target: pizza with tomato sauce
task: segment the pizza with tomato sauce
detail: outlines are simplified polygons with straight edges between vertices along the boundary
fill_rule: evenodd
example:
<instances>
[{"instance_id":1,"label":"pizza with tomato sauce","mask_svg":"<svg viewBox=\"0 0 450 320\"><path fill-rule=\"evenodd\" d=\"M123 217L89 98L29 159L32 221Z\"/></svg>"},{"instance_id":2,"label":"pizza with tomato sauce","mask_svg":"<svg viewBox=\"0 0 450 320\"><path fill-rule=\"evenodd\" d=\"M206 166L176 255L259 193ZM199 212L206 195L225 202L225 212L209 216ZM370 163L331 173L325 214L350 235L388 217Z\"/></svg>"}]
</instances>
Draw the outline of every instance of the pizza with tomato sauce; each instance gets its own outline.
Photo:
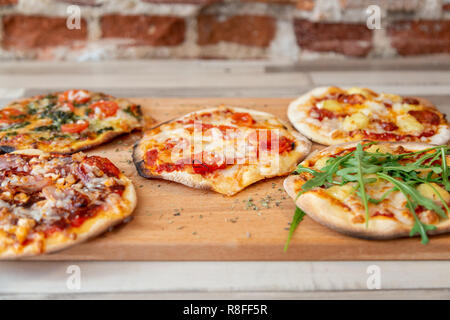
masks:
<instances>
[{"instance_id":1,"label":"pizza with tomato sauce","mask_svg":"<svg viewBox=\"0 0 450 320\"><path fill-rule=\"evenodd\" d=\"M142 116L140 106L123 99L117 98L101 93L96 93L85 90L70 90L63 92L58 92L46 95L37 96L13 102L0 110L0 151L9 152L20 149L39 149L46 152L71 153L90 148L110 140L116 136L140 128Z\"/></svg>"},{"instance_id":2,"label":"pizza with tomato sauce","mask_svg":"<svg viewBox=\"0 0 450 320\"><path fill-rule=\"evenodd\" d=\"M136 205L136 197L135 190L130 180L122 174L118 168L106 158L78 153L72 155L50 154L34 149L28 149L0 155L0 259L14 258L48 253L68 247L99 234L130 216Z\"/></svg>"},{"instance_id":3,"label":"pizza with tomato sauce","mask_svg":"<svg viewBox=\"0 0 450 320\"><path fill-rule=\"evenodd\" d=\"M227 195L233 195L251 184L263 179L276 176L285 175L292 171L300 160L304 158L309 151L311 145L309 141L285 123L271 114L247 109L222 106L218 108L201 110L162 124L146 132L141 140L135 145L133 155L134 162L140 175L149 178L160 178L181 183L191 187L209 189Z\"/></svg>"},{"instance_id":4,"label":"pizza with tomato sauce","mask_svg":"<svg viewBox=\"0 0 450 320\"><path fill-rule=\"evenodd\" d=\"M356 141L365 139L377 141L420 142L435 144L446 144L450 138L450 128L445 116L433 105L425 99L399 96L394 94L376 93L369 89L359 88L342 89L335 87L324 87L314 89L291 103L288 109L288 118L297 130L315 142L326 145L332 145L352 141Z\"/></svg>"},{"instance_id":5,"label":"pizza with tomato sauce","mask_svg":"<svg viewBox=\"0 0 450 320\"><path fill-rule=\"evenodd\" d=\"M450 147L445 145L433 146L428 144L408 142L401 143L364 141L346 143L330 147L311 153L284 182L284 186L287 192L294 200L297 206L294 221L300 222L304 213L321 224L348 235L369 239L388 239L420 235L424 244L428 242L428 234L436 234L450 231L449 207L450 203Z\"/></svg>"}]
</instances>

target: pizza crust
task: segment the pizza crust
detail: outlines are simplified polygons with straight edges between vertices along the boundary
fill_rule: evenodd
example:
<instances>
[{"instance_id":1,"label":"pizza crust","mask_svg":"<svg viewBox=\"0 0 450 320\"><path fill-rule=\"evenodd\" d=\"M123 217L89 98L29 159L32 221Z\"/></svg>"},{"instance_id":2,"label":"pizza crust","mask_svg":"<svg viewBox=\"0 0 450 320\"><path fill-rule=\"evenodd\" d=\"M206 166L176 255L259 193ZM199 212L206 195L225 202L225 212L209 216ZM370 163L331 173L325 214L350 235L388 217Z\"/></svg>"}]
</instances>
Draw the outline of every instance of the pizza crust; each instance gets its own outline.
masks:
<instances>
[{"instance_id":1,"label":"pizza crust","mask_svg":"<svg viewBox=\"0 0 450 320\"><path fill-rule=\"evenodd\" d=\"M95 216L87 220L79 227L73 227L64 231L64 232L77 234L75 238L69 237L62 232L55 232L49 237L44 239L43 252L37 252L36 243L31 243L25 246L20 252L16 252L13 248L8 249L0 253L0 260L16 259L50 253L62 250L95 237L101 234L107 230L122 222L132 214L137 204L137 198L135 189L131 180L121 173L118 178L126 184L120 202L115 206L109 206L109 210L101 210L97 212ZM47 155L42 151L33 149L27 150L17 150L14 154L35 155Z\"/></svg>"},{"instance_id":2,"label":"pizza crust","mask_svg":"<svg viewBox=\"0 0 450 320\"><path fill-rule=\"evenodd\" d=\"M320 96L326 93L331 87L318 87L306 93L297 99L291 102L288 107L287 113L289 120L296 129L305 136L314 142L324 145L334 145L349 142L349 138L332 138L331 133L326 134L322 131L317 130L305 120L309 118L308 110L298 110L298 107L309 101L314 96ZM437 133L431 137L429 143L437 145L446 144L450 139L450 126L448 125L439 125ZM440 112L429 100L418 97L412 97L418 100L423 104L428 107L434 108Z\"/></svg>"},{"instance_id":3,"label":"pizza crust","mask_svg":"<svg viewBox=\"0 0 450 320\"><path fill-rule=\"evenodd\" d=\"M301 209L307 213L307 215L317 222L331 229L349 236L367 239L382 240L409 237L412 226L408 226L391 219L378 216L369 220L369 226L367 229L364 223L354 223L349 220L354 217L345 207L328 197L321 196L320 188L311 190L301 195L297 199L296 181L299 179L299 175L291 175L284 180L284 187L289 196L294 199L296 205ZM324 149L315 151L306 158L305 161L317 158L326 155L334 154L337 149L354 147L360 142L351 142L328 147ZM397 146L402 146L409 150L419 150L431 147L427 144L410 142L411 143L397 143L381 142L378 144L385 144ZM436 225L436 229L426 233L431 235L446 233L450 232L450 218ZM364 215L363 209L360 214Z\"/></svg>"},{"instance_id":4,"label":"pizza crust","mask_svg":"<svg viewBox=\"0 0 450 320\"><path fill-rule=\"evenodd\" d=\"M146 178L158 178L176 182L194 188L211 190L231 196L242 190L246 187L256 182L264 179L287 174L294 170L296 165L309 153L311 146L311 142L299 133L294 131L288 123L278 119L296 139L296 147L294 150L299 155L292 159L278 172L266 175L262 175L257 165L246 165L244 171L252 178L243 185L238 184L234 179L222 182L220 186L214 183L211 179L207 179L199 174L193 174L186 172L175 171L173 172L164 172L160 174L156 174L152 172L145 167L144 156L146 151L141 144L142 140L137 142L133 149L133 161L139 174ZM243 112L248 113L253 116L258 116L274 118L274 116L268 113L242 108L229 107L228 109L238 112ZM168 121L162 123L151 129L154 129L164 124L182 119L194 114L199 113L212 112L220 109L218 108L209 108L189 113L181 117ZM280 160L284 157L280 156Z\"/></svg>"}]
</instances>

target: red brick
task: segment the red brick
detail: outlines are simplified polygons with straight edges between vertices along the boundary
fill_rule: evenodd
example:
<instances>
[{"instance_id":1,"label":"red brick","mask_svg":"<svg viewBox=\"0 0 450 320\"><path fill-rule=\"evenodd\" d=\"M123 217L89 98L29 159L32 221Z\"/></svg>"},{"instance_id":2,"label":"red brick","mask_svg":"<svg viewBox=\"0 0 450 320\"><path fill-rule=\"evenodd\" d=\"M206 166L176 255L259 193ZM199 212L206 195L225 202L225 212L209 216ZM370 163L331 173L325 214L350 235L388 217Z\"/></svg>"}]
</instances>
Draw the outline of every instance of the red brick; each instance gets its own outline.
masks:
<instances>
[{"instance_id":1,"label":"red brick","mask_svg":"<svg viewBox=\"0 0 450 320\"><path fill-rule=\"evenodd\" d=\"M321 52L335 52L351 56L366 56L372 48L372 31L362 24L334 23L326 23L312 22L302 19L296 19L294 22L294 29L297 39L298 45L303 49Z\"/></svg>"},{"instance_id":2,"label":"red brick","mask_svg":"<svg viewBox=\"0 0 450 320\"><path fill-rule=\"evenodd\" d=\"M389 0L339 0L342 9L362 9L366 8L371 5L375 5L379 6L384 9L391 11L401 11L408 12L416 10L420 7L422 1L402 0L393 0L395 1Z\"/></svg>"},{"instance_id":3,"label":"red brick","mask_svg":"<svg viewBox=\"0 0 450 320\"><path fill-rule=\"evenodd\" d=\"M439 53L450 53L450 20L434 21L423 21L398 21L389 26L387 31L391 39L391 45L402 55L413 55Z\"/></svg>"},{"instance_id":4,"label":"red brick","mask_svg":"<svg viewBox=\"0 0 450 320\"><path fill-rule=\"evenodd\" d=\"M241 0L239 1L246 2L255 2L271 4L284 5L296 5L297 1L298 0Z\"/></svg>"},{"instance_id":5,"label":"red brick","mask_svg":"<svg viewBox=\"0 0 450 320\"><path fill-rule=\"evenodd\" d=\"M17 4L18 2L18 0L0 0L0 6L13 5Z\"/></svg>"},{"instance_id":6,"label":"red brick","mask_svg":"<svg viewBox=\"0 0 450 320\"><path fill-rule=\"evenodd\" d=\"M162 16L128 15L108 15L101 18L102 38L111 38L134 39L133 45L168 46L174 46L183 43L185 36L186 27L185 20L178 17Z\"/></svg>"},{"instance_id":7,"label":"red brick","mask_svg":"<svg viewBox=\"0 0 450 320\"><path fill-rule=\"evenodd\" d=\"M220 2L222 0L141 0L142 2L153 3L166 4L164 3L171 4L181 3L194 4L198 4L202 5L216 3L216 2Z\"/></svg>"},{"instance_id":8,"label":"red brick","mask_svg":"<svg viewBox=\"0 0 450 320\"><path fill-rule=\"evenodd\" d=\"M60 2L77 5L86 6L100 6L103 4L97 0L58 0L56 1Z\"/></svg>"},{"instance_id":9,"label":"red brick","mask_svg":"<svg viewBox=\"0 0 450 320\"><path fill-rule=\"evenodd\" d=\"M50 47L64 45L70 45L77 41L86 40L87 36L87 28L85 19L81 19L81 29L75 29L71 30L66 27L66 18L52 18L40 16L10 15L3 17L3 26L4 34L2 44L5 48L25 49Z\"/></svg>"},{"instance_id":10,"label":"red brick","mask_svg":"<svg viewBox=\"0 0 450 320\"><path fill-rule=\"evenodd\" d=\"M297 9L307 11L312 11L314 8L315 4L314 0L298 0L297 3Z\"/></svg>"},{"instance_id":11,"label":"red brick","mask_svg":"<svg viewBox=\"0 0 450 320\"><path fill-rule=\"evenodd\" d=\"M447 4L443 4L443 10L446 11L450 11L450 3L445 3Z\"/></svg>"},{"instance_id":12,"label":"red brick","mask_svg":"<svg viewBox=\"0 0 450 320\"><path fill-rule=\"evenodd\" d=\"M272 17L264 16L248 16L244 15L240 16L234 16L224 20L219 20L216 16L208 15L202 15L198 17L198 45L210 45L217 44L222 41L257 47L267 47L275 36L276 25L275 21Z\"/></svg>"}]
</instances>

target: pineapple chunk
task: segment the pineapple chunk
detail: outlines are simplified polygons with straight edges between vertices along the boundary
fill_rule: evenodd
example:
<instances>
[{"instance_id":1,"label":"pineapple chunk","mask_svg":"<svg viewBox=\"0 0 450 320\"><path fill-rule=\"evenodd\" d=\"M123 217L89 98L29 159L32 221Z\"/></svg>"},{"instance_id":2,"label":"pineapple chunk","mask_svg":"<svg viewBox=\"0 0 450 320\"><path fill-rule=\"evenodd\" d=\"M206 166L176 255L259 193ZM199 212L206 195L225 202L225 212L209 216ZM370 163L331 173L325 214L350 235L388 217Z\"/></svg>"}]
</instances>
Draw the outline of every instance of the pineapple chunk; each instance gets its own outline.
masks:
<instances>
[{"instance_id":1,"label":"pineapple chunk","mask_svg":"<svg viewBox=\"0 0 450 320\"><path fill-rule=\"evenodd\" d=\"M420 184L417 188L417 192L418 190L420 194L429 199L439 202L441 201L439 195L441 196L443 200L447 203L450 203L450 194L444 189L435 183L430 183L430 185L426 184ZM433 186L435 190L433 190L433 188L429 185Z\"/></svg>"},{"instance_id":2,"label":"pineapple chunk","mask_svg":"<svg viewBox=\"0 0 450 320\"><path fill-rule=\"evenodd\" d=\"M398 126L402 131L407 132L412 132L419 133L423 131L425 127L412 116L408 114L403 114L405 115L398 116L396 122Z\"/></svg>"},{"instance_id":3,"label":"pineapple chunk","mask_svg":"<svg viewBox=\"0 0 450 320\"><path fill-rule=\"evenodd\" d=\"M337 112L342 111L343 107L342 106L338 101L334 100L324 100L323 103L322 108L330 111L334 111Z\"/></svg>"},{"instance_id":4,"label":"pineapple chunk","mask_svg":"<svg viewBox=\"0 0 450 320\"><path fill-rule=\"evenodd\" d=\"M351 131L359 129L362 129L367 127L369 123L369 118L365 115L362 113L355 113L354 115L348 116L344 119L343 125L343 129L347 131Z\"/></svg>"},{"instance_id":5,"label":"pineapple chunk","mask_svg":"<svg viewBox=\"0 0 450 320\"><path fill-rule=\"evenodd\" d=\"M420 110L423 108L419 105L413 105L405 103L395 103L393 107L394 111L398 112L400 114L406 114L409 112L407 111L416 110Z\"/></svg>"},{"instance_id":6,"label":"pineapple chunk","mask_svg":"<svg viewBox=\"0 0 450 320\"><path fill-rule=\"evenodd\" d=\"M330 157L323 157L319 159L315 162L314 167L317 169L323 169L321 168L325 167L326 163L329 158Z\"/></svg>"},{"instance_id":7,"label":"pineapple chunk","mask_svg":"<svg viewBox=\"0 0 450 320\"><path fill-rule=\"evenodd\" d=\"M376 144L372 145L364 151L371 153L391 153L393 152L391 148L388 145L384 144Z\"/></svg>"},{"instance_id":8,"label":"pineapple chunk","mask_svg":"<svg viewBox=\"0 0 450 320\"><path fill-rule=\"evenodd\" d=\"M348 94L360 94L366 97L370 97L371 93L370 91L364 88L354 87L350 88L347 91Z\"/></svg>"},{"instance_id":9,"label":"pineapple chunk","mask_svg":"<svg viewBox=\"0 0 450 320\"><path fill-rule=\"evenodd\" d=\"M339 200L343 201L347 199L355 190L354 189L355 184L353 183L348 183L342 186L333 186L327 189L326 190L327 193L333 197Z\"/></svg>"}]
</instances>

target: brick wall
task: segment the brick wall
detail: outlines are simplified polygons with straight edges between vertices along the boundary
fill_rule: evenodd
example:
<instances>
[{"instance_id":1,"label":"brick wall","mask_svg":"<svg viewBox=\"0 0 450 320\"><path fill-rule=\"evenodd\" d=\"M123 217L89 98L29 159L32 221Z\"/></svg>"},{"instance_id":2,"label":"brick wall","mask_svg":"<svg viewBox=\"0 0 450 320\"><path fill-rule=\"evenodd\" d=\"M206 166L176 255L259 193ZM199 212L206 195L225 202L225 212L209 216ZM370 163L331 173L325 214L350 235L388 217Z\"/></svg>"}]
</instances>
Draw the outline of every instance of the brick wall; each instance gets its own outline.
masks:
<instances>
[{"instance_id":1,"label":"brick wall","mask_svg":"<svg viewBox=\"0 0 450 320\"><path fill-rule=\"evenodd\" d=\"M450 53L450 0L52 0L0 0L0 59L85 60L151 58L202 58L287 60L292 61L330 56L359 57L384 57ZM79 29L68 28L66 23L73 24L78 9L80 13Z\"/></svg>"}]
</instances>

